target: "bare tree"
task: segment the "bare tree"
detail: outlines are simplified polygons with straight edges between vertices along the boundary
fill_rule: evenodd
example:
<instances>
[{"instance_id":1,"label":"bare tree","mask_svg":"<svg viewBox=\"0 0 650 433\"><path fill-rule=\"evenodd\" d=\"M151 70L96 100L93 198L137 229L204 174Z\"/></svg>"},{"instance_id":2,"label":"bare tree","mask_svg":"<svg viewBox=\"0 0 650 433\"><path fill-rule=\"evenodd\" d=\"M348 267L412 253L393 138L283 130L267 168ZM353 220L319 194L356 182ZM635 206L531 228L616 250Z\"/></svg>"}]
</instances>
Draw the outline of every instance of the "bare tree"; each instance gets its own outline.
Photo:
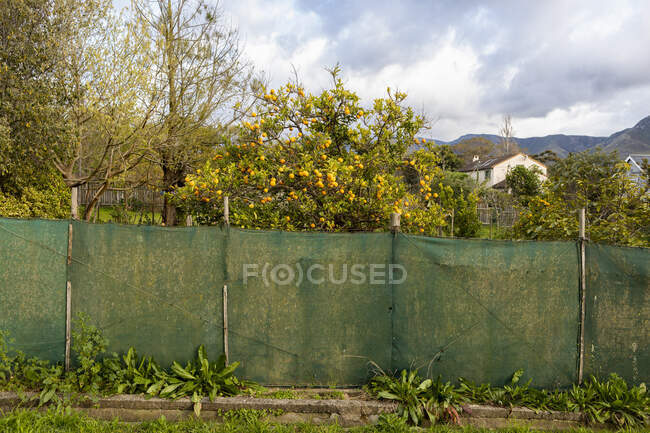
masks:
<instances>
[{"instance_id":1,"label":"bare tree","mask_svg":"<svg viewBox=\"0 0 650 433\"><path fill-rule=\"evenodd\" d=\"M171 194L176 187L183 185L185 176L200 161L204 161L209 148L217 144L214 140L207 142L198 138L207 126L222 131L236 121L238 114L231 108L243 99L250 88L251 68L242 58L237 30L226 24L220 5L211 5L205 0L133 0L136 18L145 24L152 49L149 53L151 63L155 69L155 81L156 91L162 98L156 112L161 128L160 139L153 144L152 161L160 166L162 173L162 190ZM163 221L168 225L175 225L177 221L176 208L165 195Z\"/></svg>"},{"instance_id":2,"label":"bare tree","mask_svg":"<svg viewBox=\"0 0 650 433\"><path fill-rule=\"evenodd\" d=\"M509 154L518 150L518 146L513 137L514 135L514 130L512 124L512 116L508 114L503 116L503 122L499 130L499 134L501 137L501 145L503 154Z\"/></svg>"}]
</instances>

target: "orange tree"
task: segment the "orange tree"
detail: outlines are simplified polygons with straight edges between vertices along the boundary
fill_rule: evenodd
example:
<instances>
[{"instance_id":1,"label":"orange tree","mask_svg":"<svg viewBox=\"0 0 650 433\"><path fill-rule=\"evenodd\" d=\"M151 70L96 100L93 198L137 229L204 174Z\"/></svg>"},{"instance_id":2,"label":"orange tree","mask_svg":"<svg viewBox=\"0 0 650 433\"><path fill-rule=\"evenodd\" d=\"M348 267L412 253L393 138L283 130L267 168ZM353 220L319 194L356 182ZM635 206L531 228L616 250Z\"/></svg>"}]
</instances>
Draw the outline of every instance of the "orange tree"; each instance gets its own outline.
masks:
<instances>
[{"instance_id":1,"label":"orange tree","mask_svg":"<svg viewBox=\"0 0 650 433\"><path fill-rule=\"evenodd\" d=\"M197 216L201 224L219 223L223 220L223 196L229 196L231 224L241 228L336 231L372 231L387 228L390 212L401 213L402 229L407 232L429 233L446 224L440 198L430 184L440 172L435 155L423 150L409 153L409 147L418 140L415 135L424 127L424 119L403 104L407 94L387 90L387 97L375 100L371 108L363 107L358 96L346 88L338 76L338 69L333 69L333 86L319 95L310 95L299 85L290 83L277 90L262 90L254 107L241 124L235 138L220 147L215 157L201 169L186 177L185 185L172 192L175 203L186 212Z\"/></svg>"}]
</instances>

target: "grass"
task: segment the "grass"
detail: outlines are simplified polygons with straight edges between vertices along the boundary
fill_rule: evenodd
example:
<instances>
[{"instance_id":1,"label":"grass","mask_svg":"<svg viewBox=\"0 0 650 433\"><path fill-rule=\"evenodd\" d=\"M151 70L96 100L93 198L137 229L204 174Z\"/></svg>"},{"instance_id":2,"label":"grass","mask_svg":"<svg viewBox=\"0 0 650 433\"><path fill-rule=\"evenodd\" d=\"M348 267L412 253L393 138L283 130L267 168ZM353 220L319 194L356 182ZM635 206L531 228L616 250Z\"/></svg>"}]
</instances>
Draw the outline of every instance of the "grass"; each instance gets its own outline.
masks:
<instances>
[{"instance_id":1,"label":"grass","mask_svg":"<svg viewBox=\"0 0 650 433\"><path fill-rule=\"evenodd\" d=\"M101 421L92 419L80 414L51 411L45 413L35 411L21 410L11 412L0 418L0 433L143 433L237 433L241 432L274 433L386 433L390 432L403 433L414 431L403 425L387 424L346 429L337 425L328 425L318 426L310 424L298 424L284 425L270 423L259 417L243 416L225 416L225 422L221 423L193 420L178 422L169 422L162 418L156 421L139 423L139 424ZM490 432L509 433L527 433L536 431L523 427L516 427L494 430L469 427L435 426L426 430L422 429L416 430L434 433L486 433ZM566 430L565 433L595 433L595 430L585 429ZM648 429L634 431L650 433Z\"/></svg>"},{"instance_id":2,"label":"grass","mask_svg":"<svg viewBox=\"0 0 650 433\"><path fill-rule=\"evenodd\" d=\"M506 227L498 227L495 223L492 227L492 234L491 239L511 239L510 228ZM485 239L490 239L490 224L481 224L481 228L477 236L478 238Z\"/></svg>"},{"instance_id":3,"label":"grass","mask_svg":"<svg viewBox=\"0 0 650 433\"><path fill-rule=\"evenodd\" d=\"M285 389L273 391L267 391L265 390L257 392L255 396L259 398L282 399L305 399L328 400L338 400L345 399L345 394L342 392L337 390L315 393L308 390L296 390L292 389Z\"/></svg>"},{"instance_id":4,"label":"grass","mask_svg":"<svg viewBox=\"0 0 650 433\"><path fill-rule=\"evenodd\" d=\"M109 222L127 224L143 224L147 225L151 224L151 212L150 210L142 212L131 210L127 211L123 210L119 210L115 207L109 206L103 206L98 208L99 211L97 215L96 222L99 223L111 223ZM160 225L162 222L162 217L160 212L154 212L154 225ZM84 206L80 206L80 214L83 215L84 210ZM90 221L95 221L94 214Z\"/></svg>"}]
</instances>

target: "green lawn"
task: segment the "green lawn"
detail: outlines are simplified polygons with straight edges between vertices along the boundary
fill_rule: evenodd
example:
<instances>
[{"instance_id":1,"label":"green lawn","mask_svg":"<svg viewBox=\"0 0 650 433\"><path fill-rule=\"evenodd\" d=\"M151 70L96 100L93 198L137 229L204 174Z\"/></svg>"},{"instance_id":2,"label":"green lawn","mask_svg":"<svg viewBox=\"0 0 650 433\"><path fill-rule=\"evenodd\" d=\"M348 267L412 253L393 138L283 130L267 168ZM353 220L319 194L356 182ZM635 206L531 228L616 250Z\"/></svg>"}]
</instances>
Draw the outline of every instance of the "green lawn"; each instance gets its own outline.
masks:
<instances>
[{"instance_id":1,"label":"green lawn","mask_svg":"<svg viewBox=\"0 0 650 433\"><path fill-rule=\"evenodd\" d=\"M104 206L99 208L99 212L96 218L91 216L91 221L95 221L98 223L109 223L109 222L125 224L140 224L151 225L151 211L146 211L142 212L136 211L121 211L115 207ZM160 212L154 212L153 217L154 225L161 225L162 219ZM80 214L83 214L83 205L80 209Z\"/></svg>"},{"instance_id":2,"label":"green lawn","mask_svg":"<svg viewBox=\"0 0 650 433\"><path fill-rule=\"evenodd\" d=\"M498 227L495 225L493 225L492 230L492 239L510 239L509 228ZM482 224L479 233L477 237L483 239L490 239L490 225Z\"/></svg>"},{"instance_id":3,"label":"green lawn","mask_svg":"<svg viewBox=\"0 0 650 433\"><path fill-rule=\"evenodd\" d=\"M33 411L16 411L0 418L0 433L73 433L119 433L237 433L241 432L274 433L369 433L378 432L406 433L410 430L401 425L391 425L382 427L370 426L346 429L336 425L319 426L307 424L296 424L288 425L272 424L259 419L256 415L243 411L237 412L224 423L204 422L195 420L173 423L162 419L153 422L135 423L127 423L98 421L81 415L59 413L52 411L45 413ZM535 432L527 428L513 428L494 430L481 429L468 427L464 428L443 425L425 429L411 429L411 431L425 431L433 433L486 433L490 432L513 433ZM565 433L596 433L595 430L585 429L569 430ZM635 431L649 433L648 429Z\"/></svg>"}]
</instances>

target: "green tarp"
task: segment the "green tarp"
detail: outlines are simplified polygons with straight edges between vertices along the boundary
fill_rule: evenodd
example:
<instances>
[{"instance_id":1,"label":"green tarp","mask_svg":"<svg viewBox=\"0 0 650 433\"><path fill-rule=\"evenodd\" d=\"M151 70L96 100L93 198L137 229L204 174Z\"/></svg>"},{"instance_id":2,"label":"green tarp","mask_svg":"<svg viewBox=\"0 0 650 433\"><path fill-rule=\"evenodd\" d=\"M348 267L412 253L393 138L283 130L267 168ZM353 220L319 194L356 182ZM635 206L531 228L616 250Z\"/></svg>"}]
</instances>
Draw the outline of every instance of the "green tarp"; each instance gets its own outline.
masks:
<instances>
[{"instance_id":1,"label":"green tarp","mask_svg":"<svg viewBox=\"0 0 650 433\"><path fill-rule=\"evenodd\" d=\"M405 266L409 276L404 283L394 286L395 306L393 321L394 337L393 367L398 368L418 367L422 372L452 380L460 376L481 383L503 384L517 369L523 369L527 377L532 377L536 386L564 386L576 380L577 345L579 318L579 278L576 243L570 242L524 242L439 239L401 235L396 238L395 261Z\"/></svg>"},{"instance_id":2,"label":"green tarp","mask_svg":"<svg viewBox=\"0 0 650 433\"><path fill-rule=\"evenodd\" d=\"M376 366L387 371L417 367L423 374L452 380L460 376L478 382L505 383L516 370L523 369L535 386L566 387L577 380L580 306L578 242L527 242L445 239L385 233L332 234L253 231L214 227L176 228L88 224L72 221L72 263L66 266L69 221L0 220L0 329L10 331L19 350L62 363L65 351L66 281L71 280L73 317L84 312L110 341L108 352L123 352L132 345L142 355L152 355L163 365L192 358L201 343L213 359L223 353L223 287L228 286L229 360L241 362L240 376L270 385L362 385ZM615 371L634 384L650 380L649 336L650 250L587 244L585 374L605 375Z\"/></svg>"},{"instance_id":3,"label":"green tarp","mask_svg":"<svg viewBox=\"0 0 650 433\"><path fill-rule=\"evenodd\" d=\"M385 368L390 367L391 324L390 320L391 294L387 284L371 284L368 274L370 265L388 265L390 261L391 234L313 234L231 230L229 239L228 258L230 343L231 359L242 360L242 373L245 377L268 384L289 385L356 385L366 382L370 360ZM361 274L354 278L353 270Z\"/></svg>"},{"instance_id":4,"label":"green tarp","mask_svg":"<svg viewBox=\"0 0 650 433\"><path fill-rule=\"evenodd\" d=\"M586 250L586 268L587 276L585 334L585 374L603 377L612 372L616 372L631 383L650 382L650 250L647 249L588 244Z\"/></svg>"},{"instance_id":5,"label":"green tarp","mask_svg":"<svg viewBox=\"0 0 650 433\"><path fill-rule=\"evenodd\" d=\"M141 227L106 224L98 225L74 222L72 242L73 258L70 273L72 288L72 315L87 314L109 340L108 352L123 352L133 345L140 355L151 355L164 366L175 360L184 361L192 358L198 346L204 344L210 356L218 356L223 352L222 311L221 291L224 283L225 235L220 229L212 227L188 228Z\"/></svg>"},{"instance_id":6,"label":"green tarp","mask_svg":"<svg viewBox=\"0 0 650 433\"><path fill-rule=\"evenodd\" d=\"M63 362L65 350L66 285L66 268L68 229L68 221L20 220L0 218L0 330L9 331L11 338L15 340L13 347L33 356L52 361Z\"/></svg>"}]
</instances>

